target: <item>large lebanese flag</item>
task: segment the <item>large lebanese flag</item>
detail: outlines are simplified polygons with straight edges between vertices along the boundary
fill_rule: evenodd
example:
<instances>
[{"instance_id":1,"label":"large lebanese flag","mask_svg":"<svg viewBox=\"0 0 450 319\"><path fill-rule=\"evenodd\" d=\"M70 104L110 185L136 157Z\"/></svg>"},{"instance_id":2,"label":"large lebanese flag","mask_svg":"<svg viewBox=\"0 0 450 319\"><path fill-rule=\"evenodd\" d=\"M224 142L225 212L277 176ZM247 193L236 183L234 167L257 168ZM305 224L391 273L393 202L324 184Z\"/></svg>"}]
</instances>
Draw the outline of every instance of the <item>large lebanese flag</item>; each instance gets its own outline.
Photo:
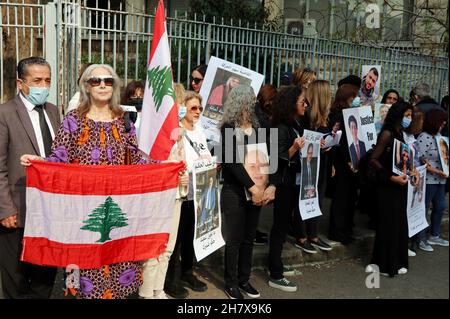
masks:
<instances>
[{"instance_id":1,"label":"large lebanese flag","mask_svg":"<svg viewBox=\"0 0 450 319\"><path fill-rule=\"evenodd\" d=\"M98 166L52 163L38 161L26 169L26 215L26 221L21 260L32 264L62 267L72 264L84 269L98 268L104 265L127 261L139 261L156 257L163 253L167 244L172 223L172 218L179 172L184 164L178 163L112 166Z\"/></svg>"},{"instance_id":2,"label":"large lebanese flag","mask_svg":"<svg viewBox=\"0 0 450 319\"><path fill-rule=\"evenodd\" d=\"M154 29L147 74L138 140L139 148L153 159L160 160L166 160L169 155L176 138L176 131L178 128L178 114L175 95L173 88L173 78L171 64L171 57L166 26L164 6L163 1L160 0L157 9L155 18Z\"/></svg>"}]
</instances>

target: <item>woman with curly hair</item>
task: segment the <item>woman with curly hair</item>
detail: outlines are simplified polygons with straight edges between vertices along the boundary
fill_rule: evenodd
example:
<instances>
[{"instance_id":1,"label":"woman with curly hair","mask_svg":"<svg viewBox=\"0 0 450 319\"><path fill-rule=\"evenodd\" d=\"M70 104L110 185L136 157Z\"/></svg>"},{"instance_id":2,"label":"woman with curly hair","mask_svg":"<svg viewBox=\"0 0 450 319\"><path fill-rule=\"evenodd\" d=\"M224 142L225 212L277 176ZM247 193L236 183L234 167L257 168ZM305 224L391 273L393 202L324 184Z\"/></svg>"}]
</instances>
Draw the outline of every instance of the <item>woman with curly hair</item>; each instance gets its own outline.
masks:
<instances>
[{"instance_id":1,"label":"woman with curly hair","mask_svg":"<svg viewBox=\"0 0 450 319\"><path fill-rule=\"evenodd\" d=\"M225 104L225 110L221 124L222 168L224 182L221 194L221 205L224 218L224 224L223 231L226 243L225 250L225 292L230 299L243 299L240 289L251 298L256 298L261 295L249 282L252 265L253 242L255 237L261 207L275 198L275 187L269 180L269 185L264 189L257 186L257 181L252 178L244 167L245 159L245 152L240 151L253 141L260 142L265 139L265 131L258 130L259 124L254 109L256 97L252 88L247 85L241 85L232 90ZM270 181L273 176L269 176Z\"/></svg>"}]
</instances>

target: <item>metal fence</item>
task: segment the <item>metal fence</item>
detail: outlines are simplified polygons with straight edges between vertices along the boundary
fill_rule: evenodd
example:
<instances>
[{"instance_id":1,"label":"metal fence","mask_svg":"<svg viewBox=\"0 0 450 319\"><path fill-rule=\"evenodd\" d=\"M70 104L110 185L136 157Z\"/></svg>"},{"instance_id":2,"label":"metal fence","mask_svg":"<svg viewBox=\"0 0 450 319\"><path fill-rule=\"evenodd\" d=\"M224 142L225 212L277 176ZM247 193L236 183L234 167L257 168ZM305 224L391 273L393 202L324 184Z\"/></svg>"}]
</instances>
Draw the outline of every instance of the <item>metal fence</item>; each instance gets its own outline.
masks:
<instances>
[{"instance_id":1,"label":"metal fence","mask_svg":"<svg viewBox=\"0 0 450 319\"><path fill-rule=\"evenodd\" d=\"M414 85L420 81L431 84L433 96L437 99L448 93L448 57L425 56L415 53L317 38L311 38L283 33L261 30L247 24L218 21L206 23L203 18L190 20L186 16L167 18L168 37L170 41L174 79L187 85L190 72L195 65L208 62L211 55L242 65L265 75L265 82L280 85L280 75L285 71L307 66L315 70L319 78L328 80L335 89L339 80L349 74L361 75L362 64L381 64L381 92L391 88L398 89L403 96L407 96ZM143 14L143 8L121 7L117 10L100 9L87 7L84 0L69 2L59 0L48 4L1 3L0 28L0 70L2 74L0 85L2 102L14 94L15 65L19 59L32 55L42 55L52 62L52 75L55 81L53 97L58 104L64 106L77 89L78 72L83 62L110 63L125 83L132 79L145 80L146 69L153 31L154 15Z\"/></svg>"}]
</instances>

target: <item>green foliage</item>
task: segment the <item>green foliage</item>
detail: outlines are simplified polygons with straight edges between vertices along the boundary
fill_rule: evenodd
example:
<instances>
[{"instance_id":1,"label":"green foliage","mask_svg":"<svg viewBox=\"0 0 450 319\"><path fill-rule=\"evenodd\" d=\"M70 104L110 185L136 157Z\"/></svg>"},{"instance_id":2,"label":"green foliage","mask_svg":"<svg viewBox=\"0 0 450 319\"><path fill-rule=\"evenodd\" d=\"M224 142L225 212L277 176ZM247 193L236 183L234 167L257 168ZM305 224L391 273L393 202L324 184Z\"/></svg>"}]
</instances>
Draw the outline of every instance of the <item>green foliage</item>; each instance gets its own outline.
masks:
<instances>
[{"instance_id":1,"label":"green foliage","mask_svg":"<svg viewBox=\"0 0 450 319\"><path fill-rule=\"evenodd\" d=\"M170 67L166 66L161 69L158 65L148 71L147 78L149 79L148 84L149 82L149 88L152 88L152 95L155 102L156 110L158 112L161 106L163 98L167 95L172 97L175 101L175 93L173 89L172 82L172 73Z\"/></svg>"},{"instance_id":2,"label":"green foliage","mask_svg":"<svg viewBox=\"0 0 450 319\"><path fill-rule=\"evenodd\" d=\"M191 9L191 19L194 14L201 15L205 15L206 22L213 22L213 17L222 18L226 21L233 19L235 21L240 20L244 23L263 25L269 16L268 10L264 8L264 4L251 4L246 1L234 0L223 0L219 1L215 0L189 0L189 6Z\"/></svg>"},{"instance_id":3,"label":"green foliage","mask_svg":"<svg viewBox=\"0 0 450 319\"><path fill-rule=\"evenodd\" d=\"M87 230L93 232L98 232L101 234L101 238L96 241L102 243L112 239L108 236L112 230L112 229L124 227L128 225L126 222L127 218L118 205L113 200L109 195L102 205L93 210L92 214L89 215L87 220L82 222L86 225L81 227L81 230Z\"/></svg>"}]
</instances>

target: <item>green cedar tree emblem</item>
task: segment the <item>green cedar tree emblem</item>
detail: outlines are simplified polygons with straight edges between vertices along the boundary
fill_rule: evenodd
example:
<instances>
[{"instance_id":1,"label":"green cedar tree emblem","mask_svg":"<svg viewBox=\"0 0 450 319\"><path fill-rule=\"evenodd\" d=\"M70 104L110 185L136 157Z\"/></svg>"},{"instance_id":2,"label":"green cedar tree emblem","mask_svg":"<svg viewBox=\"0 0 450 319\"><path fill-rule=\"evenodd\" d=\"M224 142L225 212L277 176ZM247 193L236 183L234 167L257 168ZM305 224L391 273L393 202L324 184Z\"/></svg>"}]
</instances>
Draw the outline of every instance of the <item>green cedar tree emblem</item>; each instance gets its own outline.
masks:
<instances>
[{"instance_id":1,"label":"green cedar tree emblem","mask_svg":"<svg viewBox=\"0 0 450 319\"><path fill-rule=\"evenodd\" d=\"M172 76L171 67L167 66L160 69L160 65L148 70L147 79L148 77L149 88L152 88L152 95L155 102L156 108L157 113L161 106L163 98L167 95L172 97L175 101L175 93L172 86Z\"/></svg>"},{"instance_id":2,"label":"green cedar tree emblem","mask_svg":"<svg viewBox=\"0 0 450 319\"><path fill-rule=\"evenodd\" d=\"M112 229L124 227L129 224L126 223L127 219L117 203L114 202L112 198L108 196L104 203L92 211L92 214L88 215L89 218L82 223L86 224L80 228L83 230L88 230L92 232L100 232L101 238L96 241L102 243L112 239L108 236L112 230Z\"/></svg>"}]
</instances>

